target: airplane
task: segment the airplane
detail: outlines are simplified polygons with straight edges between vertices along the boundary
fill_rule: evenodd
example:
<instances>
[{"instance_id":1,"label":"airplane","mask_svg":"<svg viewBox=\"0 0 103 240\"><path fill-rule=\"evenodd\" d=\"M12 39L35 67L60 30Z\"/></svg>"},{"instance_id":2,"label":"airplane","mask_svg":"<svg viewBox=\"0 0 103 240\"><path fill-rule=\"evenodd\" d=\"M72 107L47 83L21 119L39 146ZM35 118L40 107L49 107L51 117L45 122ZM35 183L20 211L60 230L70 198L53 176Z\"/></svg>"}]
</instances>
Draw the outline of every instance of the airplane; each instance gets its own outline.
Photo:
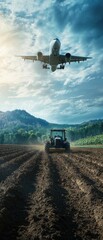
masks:
<instances>
[{"instance_id":1,"label":"airplane","mask_svg":"<svg viewBox=\"0 0 103 240\"><path fill-rule=\"evenodd\" d=\"M71 62L77 62L79 63L80 61L84 61L88 59L91 59L91 57L74 56L69 53L67 53L64 55L60 54L60 50L61 44L60 40L57 38L56 38L52 40L50 44L50 54L48 55L43 55L43 53L41 52L37 52L37 56L18 56L25 60L39 61L43 63L42 67L44 68L42 69L50 69L48 66L49 65L51 66L51 70L53 72L57 69L64 69L65 67L65 65L68 61L69 65ZM59 64L59 68L58 66Z\"/></svg>"}]
</instances>

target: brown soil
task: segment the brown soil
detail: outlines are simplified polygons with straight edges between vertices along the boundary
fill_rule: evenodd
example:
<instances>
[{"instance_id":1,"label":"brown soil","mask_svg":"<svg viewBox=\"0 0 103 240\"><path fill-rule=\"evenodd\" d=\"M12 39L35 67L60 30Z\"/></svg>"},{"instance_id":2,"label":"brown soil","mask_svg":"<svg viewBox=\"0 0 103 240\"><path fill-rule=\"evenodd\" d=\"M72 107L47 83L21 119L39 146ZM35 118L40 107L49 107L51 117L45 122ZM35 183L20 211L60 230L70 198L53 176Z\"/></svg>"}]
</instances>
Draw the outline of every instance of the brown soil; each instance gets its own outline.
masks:
<instances>
[{"instance_id":1,"label":"brown soil","mask_svg":"<svg viewBox=\"0 0 103 240\"><path fill-rule=\"evenodd\" d=\"M58 240L103 240L103 149L72 148L71 153L56 153L56 152L48 154L32 146L0 145L0 222L0 239L3 240Z\"/></svg>"}]
</instances>

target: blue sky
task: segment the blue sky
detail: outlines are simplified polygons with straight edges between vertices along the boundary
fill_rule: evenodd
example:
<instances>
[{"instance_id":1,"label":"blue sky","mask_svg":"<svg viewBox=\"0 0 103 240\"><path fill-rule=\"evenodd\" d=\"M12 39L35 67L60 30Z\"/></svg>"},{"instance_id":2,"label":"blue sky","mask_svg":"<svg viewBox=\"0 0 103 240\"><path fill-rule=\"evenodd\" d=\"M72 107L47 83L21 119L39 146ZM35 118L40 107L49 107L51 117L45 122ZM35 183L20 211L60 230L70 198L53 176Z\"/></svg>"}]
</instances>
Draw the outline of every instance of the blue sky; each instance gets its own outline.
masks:
<instances>
[{"instance_id":1,"label":"blue sky","mask_svg":"<svg viewBox=\"0 0 103 240\"><path fill-rule=\"evenodd\" d=\"M48 0L50 1L42 0L0 0L0 110L3 111L18 109L24 109L33 115L37 117L43 118L50 122L65 123L79 123L93 119L103 118L103 0ZM57 36L61 42L61 53L65 54L67 51L75 55L92 56L92 59L84 62L78 63L67 64L64 70L58 70L52 73L50 70L42 69L42 64L38 62L24 61L14 56L17 55L35 55L37 51L41 51L45 54L49 54L49 45L51 40Z\"/></svg>"}]
</instances>

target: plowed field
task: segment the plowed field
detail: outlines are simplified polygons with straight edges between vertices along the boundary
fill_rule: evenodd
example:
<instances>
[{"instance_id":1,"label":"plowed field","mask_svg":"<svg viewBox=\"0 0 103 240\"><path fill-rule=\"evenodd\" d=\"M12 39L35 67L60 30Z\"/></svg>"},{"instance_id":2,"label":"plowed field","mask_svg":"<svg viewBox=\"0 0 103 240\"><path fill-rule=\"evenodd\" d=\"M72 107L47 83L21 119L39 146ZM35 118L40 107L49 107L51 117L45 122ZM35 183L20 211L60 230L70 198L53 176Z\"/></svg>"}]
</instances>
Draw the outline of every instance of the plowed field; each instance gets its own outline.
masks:
<instances>
[{"instance_id":1,"label":"plowed field","mask_svg":"<svg viewBox=\"0 0 103 240\"><path fill-rule=\"evenodd\" d=\"M7 240L61 240L103 240L103 149L91 149L73 148L70 153L58 153L54 152L47 155L44 151L38 150L31 146L0 145L0 240Z\"/></svg>"}]
</instances>

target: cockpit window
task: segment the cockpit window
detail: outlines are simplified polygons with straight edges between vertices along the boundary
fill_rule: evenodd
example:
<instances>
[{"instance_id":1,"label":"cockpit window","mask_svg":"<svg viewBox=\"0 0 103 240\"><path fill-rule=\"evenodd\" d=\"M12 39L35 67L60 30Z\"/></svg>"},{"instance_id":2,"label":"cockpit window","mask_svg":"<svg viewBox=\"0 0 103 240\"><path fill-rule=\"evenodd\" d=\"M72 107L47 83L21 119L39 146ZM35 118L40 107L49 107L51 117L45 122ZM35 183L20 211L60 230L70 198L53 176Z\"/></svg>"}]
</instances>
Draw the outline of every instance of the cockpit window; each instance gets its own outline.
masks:
<instances>
[{"instance_id":1,"label":"cockpit window","mask_svg":"<svg viewBox=\"0 0 103 240\"><path fill-rule=\"evenodd\" d=\"M59 41L59 39L57 38L53 39Z\"/></svg>"}]
</instances>

